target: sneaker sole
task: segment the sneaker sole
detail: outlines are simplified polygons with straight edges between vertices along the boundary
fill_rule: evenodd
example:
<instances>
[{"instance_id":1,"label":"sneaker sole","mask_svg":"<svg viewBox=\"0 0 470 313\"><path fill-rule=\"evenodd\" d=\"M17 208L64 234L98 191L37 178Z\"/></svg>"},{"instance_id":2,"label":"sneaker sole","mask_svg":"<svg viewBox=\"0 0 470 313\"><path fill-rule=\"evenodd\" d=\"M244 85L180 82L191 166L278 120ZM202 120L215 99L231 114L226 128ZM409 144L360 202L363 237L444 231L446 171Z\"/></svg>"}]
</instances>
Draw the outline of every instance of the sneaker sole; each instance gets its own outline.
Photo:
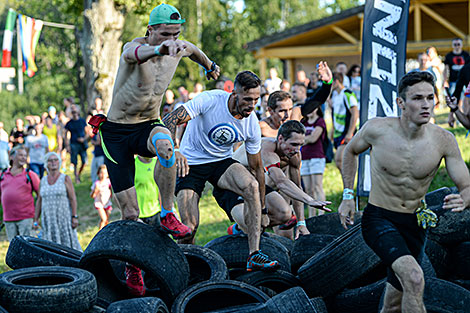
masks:
<instances>
[{"instance_id":1,"label":"sneaker sole","mask_svg":"<svg viewBox=\"0 0 470 313\"><path fill-rule=\"evenodd\" d=\"M165 232L171 235L172 235L173 238L178 239L183 239L191 236L192 232L191 232L184 234L179 233L181 232L174 231L162 225L160 225L161 229Z\"/></svg>"}]
</instances>

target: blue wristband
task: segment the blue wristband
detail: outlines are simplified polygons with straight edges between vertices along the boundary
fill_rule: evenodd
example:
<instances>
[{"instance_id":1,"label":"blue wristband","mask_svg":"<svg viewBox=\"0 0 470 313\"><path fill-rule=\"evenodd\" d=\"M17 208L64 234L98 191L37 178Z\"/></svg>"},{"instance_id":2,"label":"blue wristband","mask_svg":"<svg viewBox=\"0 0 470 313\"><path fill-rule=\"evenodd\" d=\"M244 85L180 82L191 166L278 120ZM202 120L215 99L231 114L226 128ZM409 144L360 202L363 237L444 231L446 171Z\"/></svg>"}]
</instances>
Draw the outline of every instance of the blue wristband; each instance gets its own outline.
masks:
<instances>
[{"instance_id":1,"label":"blue wristband","mask_svg":"<svg viewBox=\"0 0 470 313\"><path fill-rule=\"evenodd\" d=\"M206 75L213 72L214 71L216 67L216 63L213 61L212 60L211 66L209 70L207 69L203 66L202 67L204 68L205 74Z\"/></svg>"},{"instance_id":2,"label":"blue wristband","mask_svg":"<svg viewBox=\"0 0 470 313\"><path fill-rule=\"evenodd\" d=\"M155 55L159 56L163 56L162 55L159 50L160 49L160 45L156 45L158 46L155 46L154 51Z\"/></svg>"},{"instance_id":3,"label":"blue wristband","mask_svg":"<svg viewBox=\"0 0 470 313\"><path fill-rule=\"evenodd\" d=\"M343 191L343 198L341 199L346 200L353 200L354 198L354 190L347 188L346 187Z\"/></svg>"},{"instance_id":4,"label":"blue wristband","mask_svg":"<svg viewBox=\"0 0 470 313\"><path fill-rule=\"evenodd\" d=\"M301 221L298 221L296 225L297 227L302 226L306 226L306 224L305 220Z\"/></svg>"}]
</instances>

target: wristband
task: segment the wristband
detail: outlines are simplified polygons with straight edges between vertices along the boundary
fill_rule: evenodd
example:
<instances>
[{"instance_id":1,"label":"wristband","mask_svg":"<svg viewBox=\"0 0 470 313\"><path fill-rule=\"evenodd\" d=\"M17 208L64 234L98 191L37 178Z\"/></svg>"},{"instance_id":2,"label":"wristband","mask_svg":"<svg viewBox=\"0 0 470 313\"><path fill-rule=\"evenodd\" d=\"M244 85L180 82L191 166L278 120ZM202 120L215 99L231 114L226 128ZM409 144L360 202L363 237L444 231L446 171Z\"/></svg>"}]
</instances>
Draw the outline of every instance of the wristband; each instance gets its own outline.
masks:
<instances>
[{"instance_id":1,"label":"wristband","mask_svg":"<svg viewBox=\"0 0 470 313\"><path fill-rule=\"evenodd\" d=\"M353 200L354 198L354 190L347 188L346 187L343 191L343 200Z\"/></svg>"},{"instance_id":2,"label":"wristband","mask_svg":"<svg viewBox=\"0 0 470 313\"><path fill-rule=\"evenodd\" d=\"M73 215L72 218L73 220L73 218L78 219L78 215Z\"/></svg>"},{"instance_id":3,"label":"wristband","mask_svg":"<svg viewBox=\"0 0 470 313\"><path fill-rule=\"evenodd\" d=\"M267 215L268 213L268 211L266 207L264 207L261 212L262 214Z\"/></svg>"},{"instance_id":4,"label":"wristband","mask_svg":"<svg viewBox=\"0 0 470 313\"><path fill-rule=\"evenodd\" d=\"M213 72L214 71L216 67L216 63L213 61L212 61L210 69L208 71L203 65L203 67L205 71L205 75L206 75Z\"/></svg>"},{"instance_id":5,"label":"wristband","mask_svg":"<svg viewBox=\"0 0 470 313\"><path fill-rule=\"evenodd\" d=\"M163 55L159 52L160 46L161 45L157 45L156 47L155 45L154 51L155 55L160 56L161 56Z\"/></svg>"},{"instance_id":6,"label":"wristband","mask_svg":"<svg viewBox=\"0 0 470 313\"><path fill-rule=\"evenodd\" d=\"M37 224L39 223L35 222L34 221L33 226L37 227L39 225Z\"/></svg>"},{"instance_id":7,"label":"wristband","mask_svg":"<svg viewBox=\"0 0 470 313\"><path fill-rule=\"evenodd\" d=\"M297 227L302 226L306 226L306 224L305 220L301 220L303 221L298 221L296 225Z\"/></svg>"},{"instance_id":8,"label":"wristband","mask_svg":"<svg viewBox=\"0 0 470 313\"><path fill-rule=\"evenodd\" d=\"M333 78L331 78L329 82L323 81L324 84L331 85L333 82Z\"/></svg>"},{"instance_id":9,"label":"wristband","mask_svg":"<svg viewBox=\"0 0 470 313\"><path fill-rule=\"evenodd\" d=\"M174 148L174 149L175 152L179 152L181 150L178 148Z\"/></svg>"}]
</instances>

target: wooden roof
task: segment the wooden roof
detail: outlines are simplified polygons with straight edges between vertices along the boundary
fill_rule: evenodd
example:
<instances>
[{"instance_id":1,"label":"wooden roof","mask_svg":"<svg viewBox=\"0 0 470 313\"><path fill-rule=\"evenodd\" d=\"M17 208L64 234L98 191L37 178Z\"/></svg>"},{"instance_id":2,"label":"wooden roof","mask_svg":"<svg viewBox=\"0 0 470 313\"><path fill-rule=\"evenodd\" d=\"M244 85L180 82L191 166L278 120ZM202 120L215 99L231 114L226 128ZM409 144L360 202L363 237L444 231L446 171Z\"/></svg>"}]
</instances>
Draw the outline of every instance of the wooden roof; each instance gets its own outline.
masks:
<instances>
[{"instance_id":1,"label":"wooden roof","mask_svg":"<svg viewBox=\"0 0 470 313\"><path fill-rule=\"evenodd\" d=\"M360 55L362 47L362 28L364 12L364 5L362 5L325 18L287 29L281 32L252 41L247 44L247 50L252 51L257 58L273 58L290 59L335 56ZM470 0L411 0L407 41L407 53L414 58L417 53L424 51L428 46L435 46L441 55L451 51L451 40L456 37L464 38L464 48L468 49L470 45L470 12Z\"/></svg>"}]
</instances>

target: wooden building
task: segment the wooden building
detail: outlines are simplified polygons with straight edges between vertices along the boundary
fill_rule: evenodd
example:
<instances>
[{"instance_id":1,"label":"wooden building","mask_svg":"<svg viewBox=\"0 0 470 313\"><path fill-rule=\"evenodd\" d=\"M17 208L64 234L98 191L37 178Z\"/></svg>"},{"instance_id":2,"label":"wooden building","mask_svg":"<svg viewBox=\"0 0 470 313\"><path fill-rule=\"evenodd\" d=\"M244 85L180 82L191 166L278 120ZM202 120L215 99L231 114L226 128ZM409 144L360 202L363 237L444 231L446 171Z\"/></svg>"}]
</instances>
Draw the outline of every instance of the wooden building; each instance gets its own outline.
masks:
<instances>
[{"instance_id":1,"label":"wooden building","mask_svg":"<svg viewBox=\"0 0 470 313\"><path fill-rule=\"evenodd\" d=\"M246 48L259 60L261 78L265 79L267 74L266 63L266 58L278 58L285 61L288 81L293 82L296 70L304 70L308 75L320 60L326 60L332 68L338 61L344 61L349 65L361 63L362 37L362 32L364 13L364 6L359 6L325 18L287 29L283 31L248 43ZM468 51L470 47L470 0L410 0L410 10L407 41L407 58L416 58L418 53L424 52L427 47L432 46L436 47L441 57L451 51L451 39L458 37L464 40L464 49Z\"/></svg>"}]
</instances>

